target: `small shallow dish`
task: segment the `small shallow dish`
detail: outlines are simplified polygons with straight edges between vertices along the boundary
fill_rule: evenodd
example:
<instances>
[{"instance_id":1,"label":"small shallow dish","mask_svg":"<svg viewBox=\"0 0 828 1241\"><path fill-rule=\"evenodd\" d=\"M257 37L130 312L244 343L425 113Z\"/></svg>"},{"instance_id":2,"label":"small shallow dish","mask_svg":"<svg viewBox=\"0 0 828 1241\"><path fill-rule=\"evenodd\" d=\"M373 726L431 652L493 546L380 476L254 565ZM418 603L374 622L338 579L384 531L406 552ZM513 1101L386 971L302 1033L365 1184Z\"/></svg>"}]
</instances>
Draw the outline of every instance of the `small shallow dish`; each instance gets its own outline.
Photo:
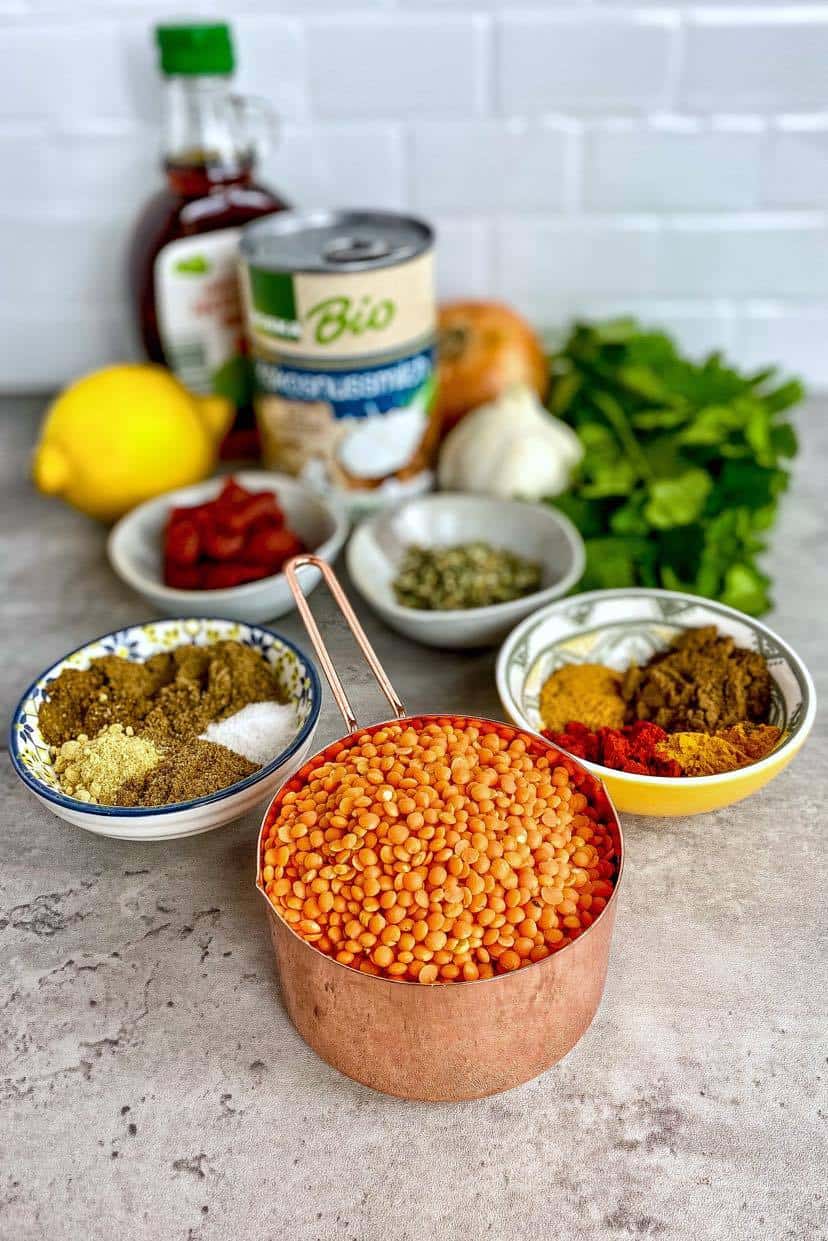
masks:
<instances>
[{"instance_id":1,"label":"small shallow dish","mask_svg":"<svg viewBox=\"0 0 828 1241\"><path fill-rule=\"evenodd\" d=\"M183 590L164 585L162 574L162 535L169 511L174 507L197 505L217 497L225 479L221 477L168 493L140 505L121 519L111 531L106 548L114 571L159 613L175 616L188 612L206 616L233 617L253 625L281 616L294 608L293 598L282 573L227 589L203 591ZM274 492L285 514L287 523L316 556L332 563L340 551L348 532L348 521L341 507L329 497L322 497L305 484L288 475L261 471L243 471L233 473L241 485L251 490ZM316 571L303 579L303 589L309 594L321 579Z\"/></svg>"},{"instance_id":2,"label":"small shallow dish","mask_svg":"<svg viewBox=\"0 0 828 1241\"><path fill-rule=\"evenodd\" d=\"M75 650L46 670L23 694L12 717L9 741L10 758L19 777L46 808L58 817L95 834L123 840L171 840L213 830L246 813L268 797L299 768L310 751L321 708L321 687L314 664L289 641L270 630L228 620L199 618L158 621L109 633ZM234 640L257 649L278 672L281 683L297 706L298 733L284 751L247 778L205 797L168 806L124 808L91 805L68 796L61 791L49 751L38 725L38 713L51 681L67 668L86 669L93 659L109 653L137 661L185 645L207 646L218 640Z\"/></svg>"},{"instance_id":3,"label":"small shallow dish","mask_svg":"<svg viewBox=\"0 0 828 1241\"><path fill-rule=\"evenodd\" d=\"M584 542L570 521L562 514L547 506L461 493L440 493L412 499L372 517L356 528L346 551L348 571L357 590L390 627L421 643L442 648L469 648L494 644L502 639L516 623L548 602L566 594L576 583L584 570ZM478 608L427 612L398 604L392 587L408 547L414 544L429 547L449 546L480 540L542 564L542 588L516 600Z\"/></svg>"},{"instance_id":4,"label":"small shallow dish","mask_svg":"<svg viewBox=\"0 0 828 1241\"><path fill-rule=\"evenodd\" d=\"M719 809L744 799L773 779L795 756L808 736L817 711L814 685L804 663L782 639L759 621L727 606L687 594L655 589L591 591L549 606L517 627L504 643L497 660L496 675L498 691L505 710L514 722L538 733L543 727L539 709L540 690L549 675L565 663L598 662L623 672L631 663L645 663L683 629L712 625L735 639L737 645L758 651L766 658L773 681L770 721L787 734L770 756L736 771L709 776L669 778L618 772L585 760L578 760L603 781L618 810L655 817L688 815Z\"/></svg>"}]
</instances>

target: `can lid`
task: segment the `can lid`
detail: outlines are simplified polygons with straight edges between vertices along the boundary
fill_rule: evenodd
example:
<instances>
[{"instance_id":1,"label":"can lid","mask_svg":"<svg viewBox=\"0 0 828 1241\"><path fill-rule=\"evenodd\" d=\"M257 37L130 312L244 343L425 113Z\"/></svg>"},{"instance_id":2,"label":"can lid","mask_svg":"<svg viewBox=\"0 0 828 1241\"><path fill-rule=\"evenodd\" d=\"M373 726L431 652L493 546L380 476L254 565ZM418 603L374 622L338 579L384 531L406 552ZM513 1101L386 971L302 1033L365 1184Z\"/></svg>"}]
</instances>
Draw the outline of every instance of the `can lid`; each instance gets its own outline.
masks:
<instances>
[{"instance_id":1,"label":"can lid","mask_svg":"<svg viewBox=\"0 0 828 1241\"><path fill-rule=\"evenodd\" d=\"M234 71L234 56L229 24L221 22L204 23L194 22L158 25L155 29L155 39L160 51L162 72L166 75L225 75Z\"/></svg>"},{"instance_id":2,"label":"can lid","mask_svg":"<svg viewBox=\"0 0 828 1241\"><path fill-rule=\"evenodd\" d=\"M368 211L285 211L248 225L242 233L241 250L246 261L259 267L290 272L345 273L399 265L429 250L434 242L433 229L424 221L390 212Z\"/></svg>"}]
</instances>

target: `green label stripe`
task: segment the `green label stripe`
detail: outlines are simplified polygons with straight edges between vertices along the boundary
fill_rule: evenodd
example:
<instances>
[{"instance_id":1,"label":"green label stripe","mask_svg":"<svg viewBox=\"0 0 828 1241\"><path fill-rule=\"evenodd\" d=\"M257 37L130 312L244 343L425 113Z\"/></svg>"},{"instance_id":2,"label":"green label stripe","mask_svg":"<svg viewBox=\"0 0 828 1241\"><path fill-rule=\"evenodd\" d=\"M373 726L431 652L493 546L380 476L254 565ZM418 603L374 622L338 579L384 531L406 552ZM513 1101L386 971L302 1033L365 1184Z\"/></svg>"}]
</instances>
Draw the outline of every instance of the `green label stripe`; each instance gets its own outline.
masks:
<instances>
[{"instance_id":1,"label":"green label stripe","mask_svg":"<svg viewBox=\"0 0 828 1241\"><path fill-rule=\"evenodd\" d=\"M274 272L251 267L249 271L252 302L255 309L269 315L286 320L296 320L297 316L293 277L290 273Z\"/></svg>"}]
</instances>

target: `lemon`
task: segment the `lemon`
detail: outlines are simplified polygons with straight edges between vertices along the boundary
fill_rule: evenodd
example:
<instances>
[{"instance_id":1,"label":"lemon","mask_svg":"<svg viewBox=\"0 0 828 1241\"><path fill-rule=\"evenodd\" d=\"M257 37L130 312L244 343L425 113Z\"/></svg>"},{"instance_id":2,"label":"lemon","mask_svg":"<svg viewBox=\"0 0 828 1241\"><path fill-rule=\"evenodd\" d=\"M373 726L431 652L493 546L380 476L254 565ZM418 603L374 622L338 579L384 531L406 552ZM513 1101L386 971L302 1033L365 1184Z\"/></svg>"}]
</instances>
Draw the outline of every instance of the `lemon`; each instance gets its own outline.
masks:
<instances>
[{"instance_id":1,"label":"lemon","mask_svg":"<svg viewBox=\"0 0 828 1241\"><path fill-rule=\"evenodd\" d=\"M233 416L233 406L223 398L195 396L160 365L124 364L101 369L74 382L53 403L46 414L33 462L33 478L41 492L57 495L88 515L108 522L116 519L134 506L165 491L200 481L211 473L216 463L218 445Z\"/></svg>"}]
</instances>

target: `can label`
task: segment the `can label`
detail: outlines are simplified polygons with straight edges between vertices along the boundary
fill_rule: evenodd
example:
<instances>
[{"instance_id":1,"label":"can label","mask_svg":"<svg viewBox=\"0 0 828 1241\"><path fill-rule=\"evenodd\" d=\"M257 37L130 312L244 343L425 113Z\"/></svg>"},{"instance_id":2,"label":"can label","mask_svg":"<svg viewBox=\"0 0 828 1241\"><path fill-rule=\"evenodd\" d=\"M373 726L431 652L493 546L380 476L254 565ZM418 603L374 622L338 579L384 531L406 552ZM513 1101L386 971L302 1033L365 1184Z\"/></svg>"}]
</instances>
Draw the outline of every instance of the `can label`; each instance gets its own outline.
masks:
<instances>
[{"instance_id":1,"label":"can label","mask_svg":"<svg viewBox=\"0 0 828 1241\"><path fill-rule=\"evenodd\" d=\"M256 404L266 463L343 493L356 506L427 488L431 481L429 466L439 432L431 415L435 385L435 318L431 253L425 253L401 265L349 273L291 273L246 266L242 279L257 395Z\"/></svg>"}]
</instances>

